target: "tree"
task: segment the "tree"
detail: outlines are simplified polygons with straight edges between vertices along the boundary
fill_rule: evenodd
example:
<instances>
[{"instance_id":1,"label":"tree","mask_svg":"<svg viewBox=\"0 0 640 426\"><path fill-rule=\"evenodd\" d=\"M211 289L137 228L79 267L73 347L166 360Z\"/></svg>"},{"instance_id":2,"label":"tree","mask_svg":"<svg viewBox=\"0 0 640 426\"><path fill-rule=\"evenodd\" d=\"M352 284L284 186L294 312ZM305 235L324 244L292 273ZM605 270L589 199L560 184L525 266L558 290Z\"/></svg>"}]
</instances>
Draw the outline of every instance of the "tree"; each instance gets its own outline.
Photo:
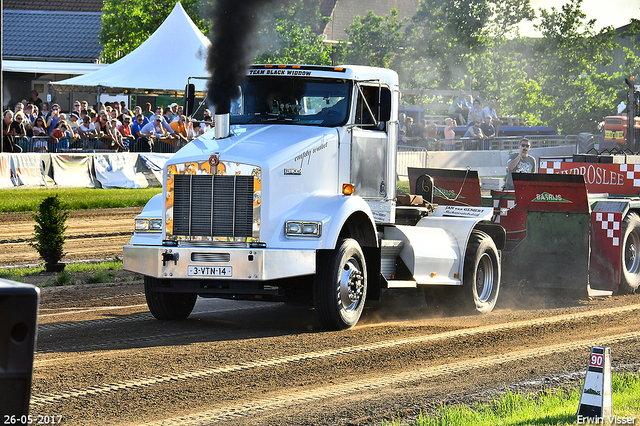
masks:
<instances>
[{"instance_id":1,"label":"tree","mask_svg":"<svg viewBox=\"0 0 640 426\"><path fill-rule=\"evenodd\" d=\"M381 67L391 67L398 53L402 37L402 32L403 22L399 20L397 11L394 7L386 17L376 15L373 11L369 10L366 16L362 17L358 15L351 24L349 29L346 29L350 44L347 49L347 61L352 64L367 65Z\"/></svg>"},{"instance_id":2,"label":"tree","mask_svg":"<svg viewBox=\"0 0 640 426\"><path fill-rule=\"evenodd\" d=\"M633 37L635 44L636 48L640 48L640 20L632 18L631 21L630 25L625 34L626 35Z\"/></svg>"},{"instance_id":3,"label":"tree","mask_svg":"<svg viewBox=\"0 0 640 426\"><path fill-rule=\"evenodd\" d=\"M491 37L495 40L502 41L519 37L519 29L518 25L525 20L533 20L535 17L535 13L530 3L530 0L491 0L489 3L491 14L487 27Z\"/></svg>"},{"instance_id":4,"label":"tree","mask_svg":"<svg viewBox=\"0 0 640 426\"><path fill-rule=\"evenodd\" d=\"M486 0L421 0L416 13L410 20L405 30L405 51L401 73L402 78L410 87L437 88L459 88L468 72L468 62L472 54L482 49L487 36L486 23L490 17L491 10Z\"/></svg>"},{"instance_id":5,"label":"tree","mask_svg":"<svg viewBox=\"0 0 640 426\"><path fill-rule=\"evenodd\" d=\"M142 44L164 21L174 8L177 0L104 0L103 6L102 27L100 31L99 39L103 47L102 58L103 63L112 63L122 58ZM198 28L206 34L208 27L204 19L200 17L198 0L182 0L182 6Z\"/></svg>"},{"instance_id":6,"label":"tree","mask_svg":"<svg viewBox=\"0 0 640 426\"><path fill-rule=\"evenodd\" d=\"M598 124L602 118L615 108L616 90L612 77L605 74L600 75L595 71L598 64L608 65L611 61L611 55L615 46L612 41L615 31L610 27L604 28L598 32L594 31L595 20L586 21L586 16L581 10L582 0L572 0L559 10L552 7L550 11L540 10L541 22L536 26L541 30L543 37L534 41L532 58L528 61L528 76L524 82L515 86L513 91L512 111L519 114L525 112L531 117L539 117L540 122L556 127L565 134L574 134L585 131L595 132ZM534 88L534 92L526 92Z\"/></svg>"},{"instance_id":7,"label":"tree","mask_svg":"<svg viewBox=\"0 0 640 426\"><path fill-rule=\"evenodd\" d=\"M488 3L491 11L491 18L486 26L487 34L483 48L470 58L469 62L470 66L469 74L474 77L470 89L480 91L482 98L503 100L510 92L509 86L515 82L521 80L526 77L526 66L527 52L531 52L531 43L529 39L519 37L519 30L518 26L522 21L531 20L536 16L530 4L530 0L494 0Z\"/></svg>"},{"instance_id":8,"label":"tree","mask_svg":"<svg viewBox=\"0 0 640 426\"><path fill-rule=\"evenodd\" d=\"M277 63L300 64L331 65L331 48L324 44L321 32L325 22L319 12L320 0L290 0L279 7L273 16L267 16L257 36L260 42L257 53L254 58L253 63Z\"/></svg>"}]
</instances>

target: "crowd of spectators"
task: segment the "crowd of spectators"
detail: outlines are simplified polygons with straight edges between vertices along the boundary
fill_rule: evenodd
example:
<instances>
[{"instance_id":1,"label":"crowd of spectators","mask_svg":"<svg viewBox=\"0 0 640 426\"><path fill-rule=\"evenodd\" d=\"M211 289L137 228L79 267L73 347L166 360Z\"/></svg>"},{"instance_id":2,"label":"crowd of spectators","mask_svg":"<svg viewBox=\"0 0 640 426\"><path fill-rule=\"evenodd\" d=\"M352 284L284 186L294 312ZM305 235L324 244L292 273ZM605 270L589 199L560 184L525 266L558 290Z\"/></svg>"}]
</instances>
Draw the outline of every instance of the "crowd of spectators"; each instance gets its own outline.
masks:
<instances>
[{"instance_id":1,"label":"crowd of spectators","mask_svg":"<svg viewBox=\"0 0 640 426\"><path fill-rule=\"evenodd\" d=\"M50 105L40 99L37 92L32 91L29 99L17 103L13 109L4 111L2 152L59 152L70 149L85 150L99 150L119 152L173 152L193 139L211 128L212 114L206 110L203 123L188 120L183 113L183 108L175 102L165 107L159 106L154 112L150 103L127 110L125 102L108 102L90 107L86 101L75 101L70 112L64 114L58 104ZM454 149L456 141L455 129L459 126L469 126L463 138L475 142L478 149L491 149L491 140L499 134L501 123L495 109L495 102L490 101L483 108L480 100L462 92L452 100L448 117L445 121L444 140L439 136L436 124L423 120L416 123L402 112L399 116L399 144L427 147L442 141L442 149L449 151Z\"/></svg>"},{"instance_id":2,"label":"crowd of spectators","mask_svg":"<svg viewBox=\"0 0 640 426\"><path fill-rule=\"evenodd\" d=\"M426 119L414 124L414 119L403 113L399 113L399 144L404 145L417 146L429 149L434 146L447 151L453 151L457 140L455 129L460 126L466 127L466 133L462 137L462 141L469 142L467 146L482 150L490 150L492 141L499 133L502 122L497 115L494 101L489 101L483 108L481 99L475 99L461 91L460 94L454 97L448 111L448 116L445 120L444 139L438 132L437 126Z\"/></svg>"},{"instance_id":3,"label":"crowd of spectators","mask_svg":"<svg viewBox=\"0 0 640 426\"><path fill-rule=\"evenodd\" d=\"M212 119L210 112L205 112L205 122L195 122L188 119L183 113L183 108L174 102L166 107L158 107L154 112L150 103L144 104L144 110L140 105L128 110L125 102L106 102L92 107L85 101L75 101L69 113L62 112L60 105L43 102L33 90L29 99L17 103L13 110L7 109L3 115L3 131L2 152L8 153L31 152L62 152L66 150L92 150L120 152L173 152L211 128Z\"/></svg>"}]
</instances>

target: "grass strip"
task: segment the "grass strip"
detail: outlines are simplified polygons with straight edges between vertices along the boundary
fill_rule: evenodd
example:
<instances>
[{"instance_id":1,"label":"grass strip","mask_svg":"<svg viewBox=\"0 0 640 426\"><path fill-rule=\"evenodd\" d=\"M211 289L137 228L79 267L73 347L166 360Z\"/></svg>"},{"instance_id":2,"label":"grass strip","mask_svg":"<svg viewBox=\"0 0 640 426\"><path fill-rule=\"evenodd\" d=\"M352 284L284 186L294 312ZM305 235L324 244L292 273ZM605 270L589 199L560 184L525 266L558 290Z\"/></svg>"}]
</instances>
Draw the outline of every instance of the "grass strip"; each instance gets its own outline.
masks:
<instances>
[{"instance_id":1,"label":"grass strip","mask_svg":"<svg viewBox=\"0 0 640 426\"><path fill-rule=\"evenodd\" d=\"M44 198L58 194L66 210L102 209L109 208L142 207L155 195L162 192L162 188L143 188L135 189L113 188L108 189L90 188L33 188L23 189L18 188L1 190L0 203L0 212L25 212L36 211L39 205Z\"/></svg>"},{"instance_id":2,"label":"grass strip","mask_svg":"<svg viewBox=\"0 0 640 426\"><path fill-rule=\"evenodd\" d=\"M479 403L472 406L464 406L440 407L431 417L421 414L416 421L407 422L401 419L390 422L383 422L383 426L522 426L526 425L537 426L564 426L577 424L577 412L582 388L578 389L569 389L559 388L553 392L541 391L535 394L508 392L489 403ZM612 373L613 416L609 419L605 418L600 424L633 424L640 425L640 373Z\"/></svg>"},{"instance_id":3,"label":"grass strip","mask_svg":"<svg viewBox=\"0 0 640 426\"><path fill-rule=\"evenodd\" d=\"M60 286L61 285L69 285L74 283L73 274L85 273L92 274L88 278L88 283L94 283L109 282L111 277L113 276L113 272L121 270L123 265L121 259L116 259L112 261L67 263L64 271L58 274L48 282L48 285ZM33 267L0 268L0 278L7 279L19 282L24 282L26 277L39 274L44 271L44 266L31 266Z\"/></svg>"}]
</instances>

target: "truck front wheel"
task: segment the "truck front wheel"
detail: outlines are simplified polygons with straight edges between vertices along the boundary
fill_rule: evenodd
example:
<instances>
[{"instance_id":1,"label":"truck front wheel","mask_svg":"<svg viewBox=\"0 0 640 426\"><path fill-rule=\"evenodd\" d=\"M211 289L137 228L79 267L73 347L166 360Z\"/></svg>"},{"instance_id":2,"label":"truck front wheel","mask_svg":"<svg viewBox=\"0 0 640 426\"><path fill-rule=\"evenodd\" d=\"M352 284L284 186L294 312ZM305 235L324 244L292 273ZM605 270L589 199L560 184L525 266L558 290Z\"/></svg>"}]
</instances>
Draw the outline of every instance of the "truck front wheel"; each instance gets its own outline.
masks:
<instances>
[{"instance_id":1,"label":"truck front wheel","mask_svg":"<svg viewBox=\"0 0 640 426\"><path fill-rule=\"evenodd\" d=\"M635 292L640 284L640 218L636 213L631 212L625 216L622 225L623 244L622 247L622 273L618 293L623 294L629 294Z\"/></svg>"},{"instance_id":2,"label":"truck front wheel","mask_svg":"<svg viewBox=\"0 0 640 426\"><path fill-rule=\"evenodd\" d=\"M491 312L496 304L498 297L500 282L500 265L498 251L491 237L482 231L474 230L470 238L465 257L463 285L462 290L463 292L462 299L468 311L484 314Z\"/></svg>"},{"instance_id":3,"label":"truck front wheel","mask_svg":"<svg viewBox=\"0 0 640 426\"><path fill-rule=\"evenodd\" d=\"M345 239L340 241L336 249L326 252L320 252L318 256L316 276L314 281L313 290L314 305L322 325L328 329L341 330L352 328L358 322L364 307L366 296L367 286L366 265L364 255L358 242L353 239Z\"/></svg>"},{"instance_id":4,"label":"truck front wheel","mask_svg":"<svg viewBox=\"0 0 640 426\"><path fill-rule=\"evenodd\" d=\"M152 290L155 286L157 279L149 276L144 276L144 283L146 300L150 311L154 317L160 320L184 320L191 314L197 298L197 294L156 292Z\"/></svg>"}]
</instances>

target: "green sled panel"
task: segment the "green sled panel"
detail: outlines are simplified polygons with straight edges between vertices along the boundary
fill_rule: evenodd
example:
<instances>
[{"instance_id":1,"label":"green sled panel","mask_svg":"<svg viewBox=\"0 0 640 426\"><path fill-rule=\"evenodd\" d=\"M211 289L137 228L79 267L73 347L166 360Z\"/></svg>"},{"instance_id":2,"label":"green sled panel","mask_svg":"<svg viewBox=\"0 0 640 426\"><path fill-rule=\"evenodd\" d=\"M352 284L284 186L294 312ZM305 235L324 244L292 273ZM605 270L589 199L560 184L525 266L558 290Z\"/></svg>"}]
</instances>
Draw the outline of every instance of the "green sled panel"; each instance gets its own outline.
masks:
<instances>
[{"instance_id":1,"label":"green sled panel","mask_svg":"<svg viewBox=\"0 0 640 426\"><path fill-rule=\"evenodd\" d=\"M589 240L591 219L589 213L528 211L526 220L527 226L526 237L515 247L510 251L503 252L503 278L505 286L519 286L543 288L573 289L586 291L588 282L589 268Z\"/></svg>"}]
</instances>

